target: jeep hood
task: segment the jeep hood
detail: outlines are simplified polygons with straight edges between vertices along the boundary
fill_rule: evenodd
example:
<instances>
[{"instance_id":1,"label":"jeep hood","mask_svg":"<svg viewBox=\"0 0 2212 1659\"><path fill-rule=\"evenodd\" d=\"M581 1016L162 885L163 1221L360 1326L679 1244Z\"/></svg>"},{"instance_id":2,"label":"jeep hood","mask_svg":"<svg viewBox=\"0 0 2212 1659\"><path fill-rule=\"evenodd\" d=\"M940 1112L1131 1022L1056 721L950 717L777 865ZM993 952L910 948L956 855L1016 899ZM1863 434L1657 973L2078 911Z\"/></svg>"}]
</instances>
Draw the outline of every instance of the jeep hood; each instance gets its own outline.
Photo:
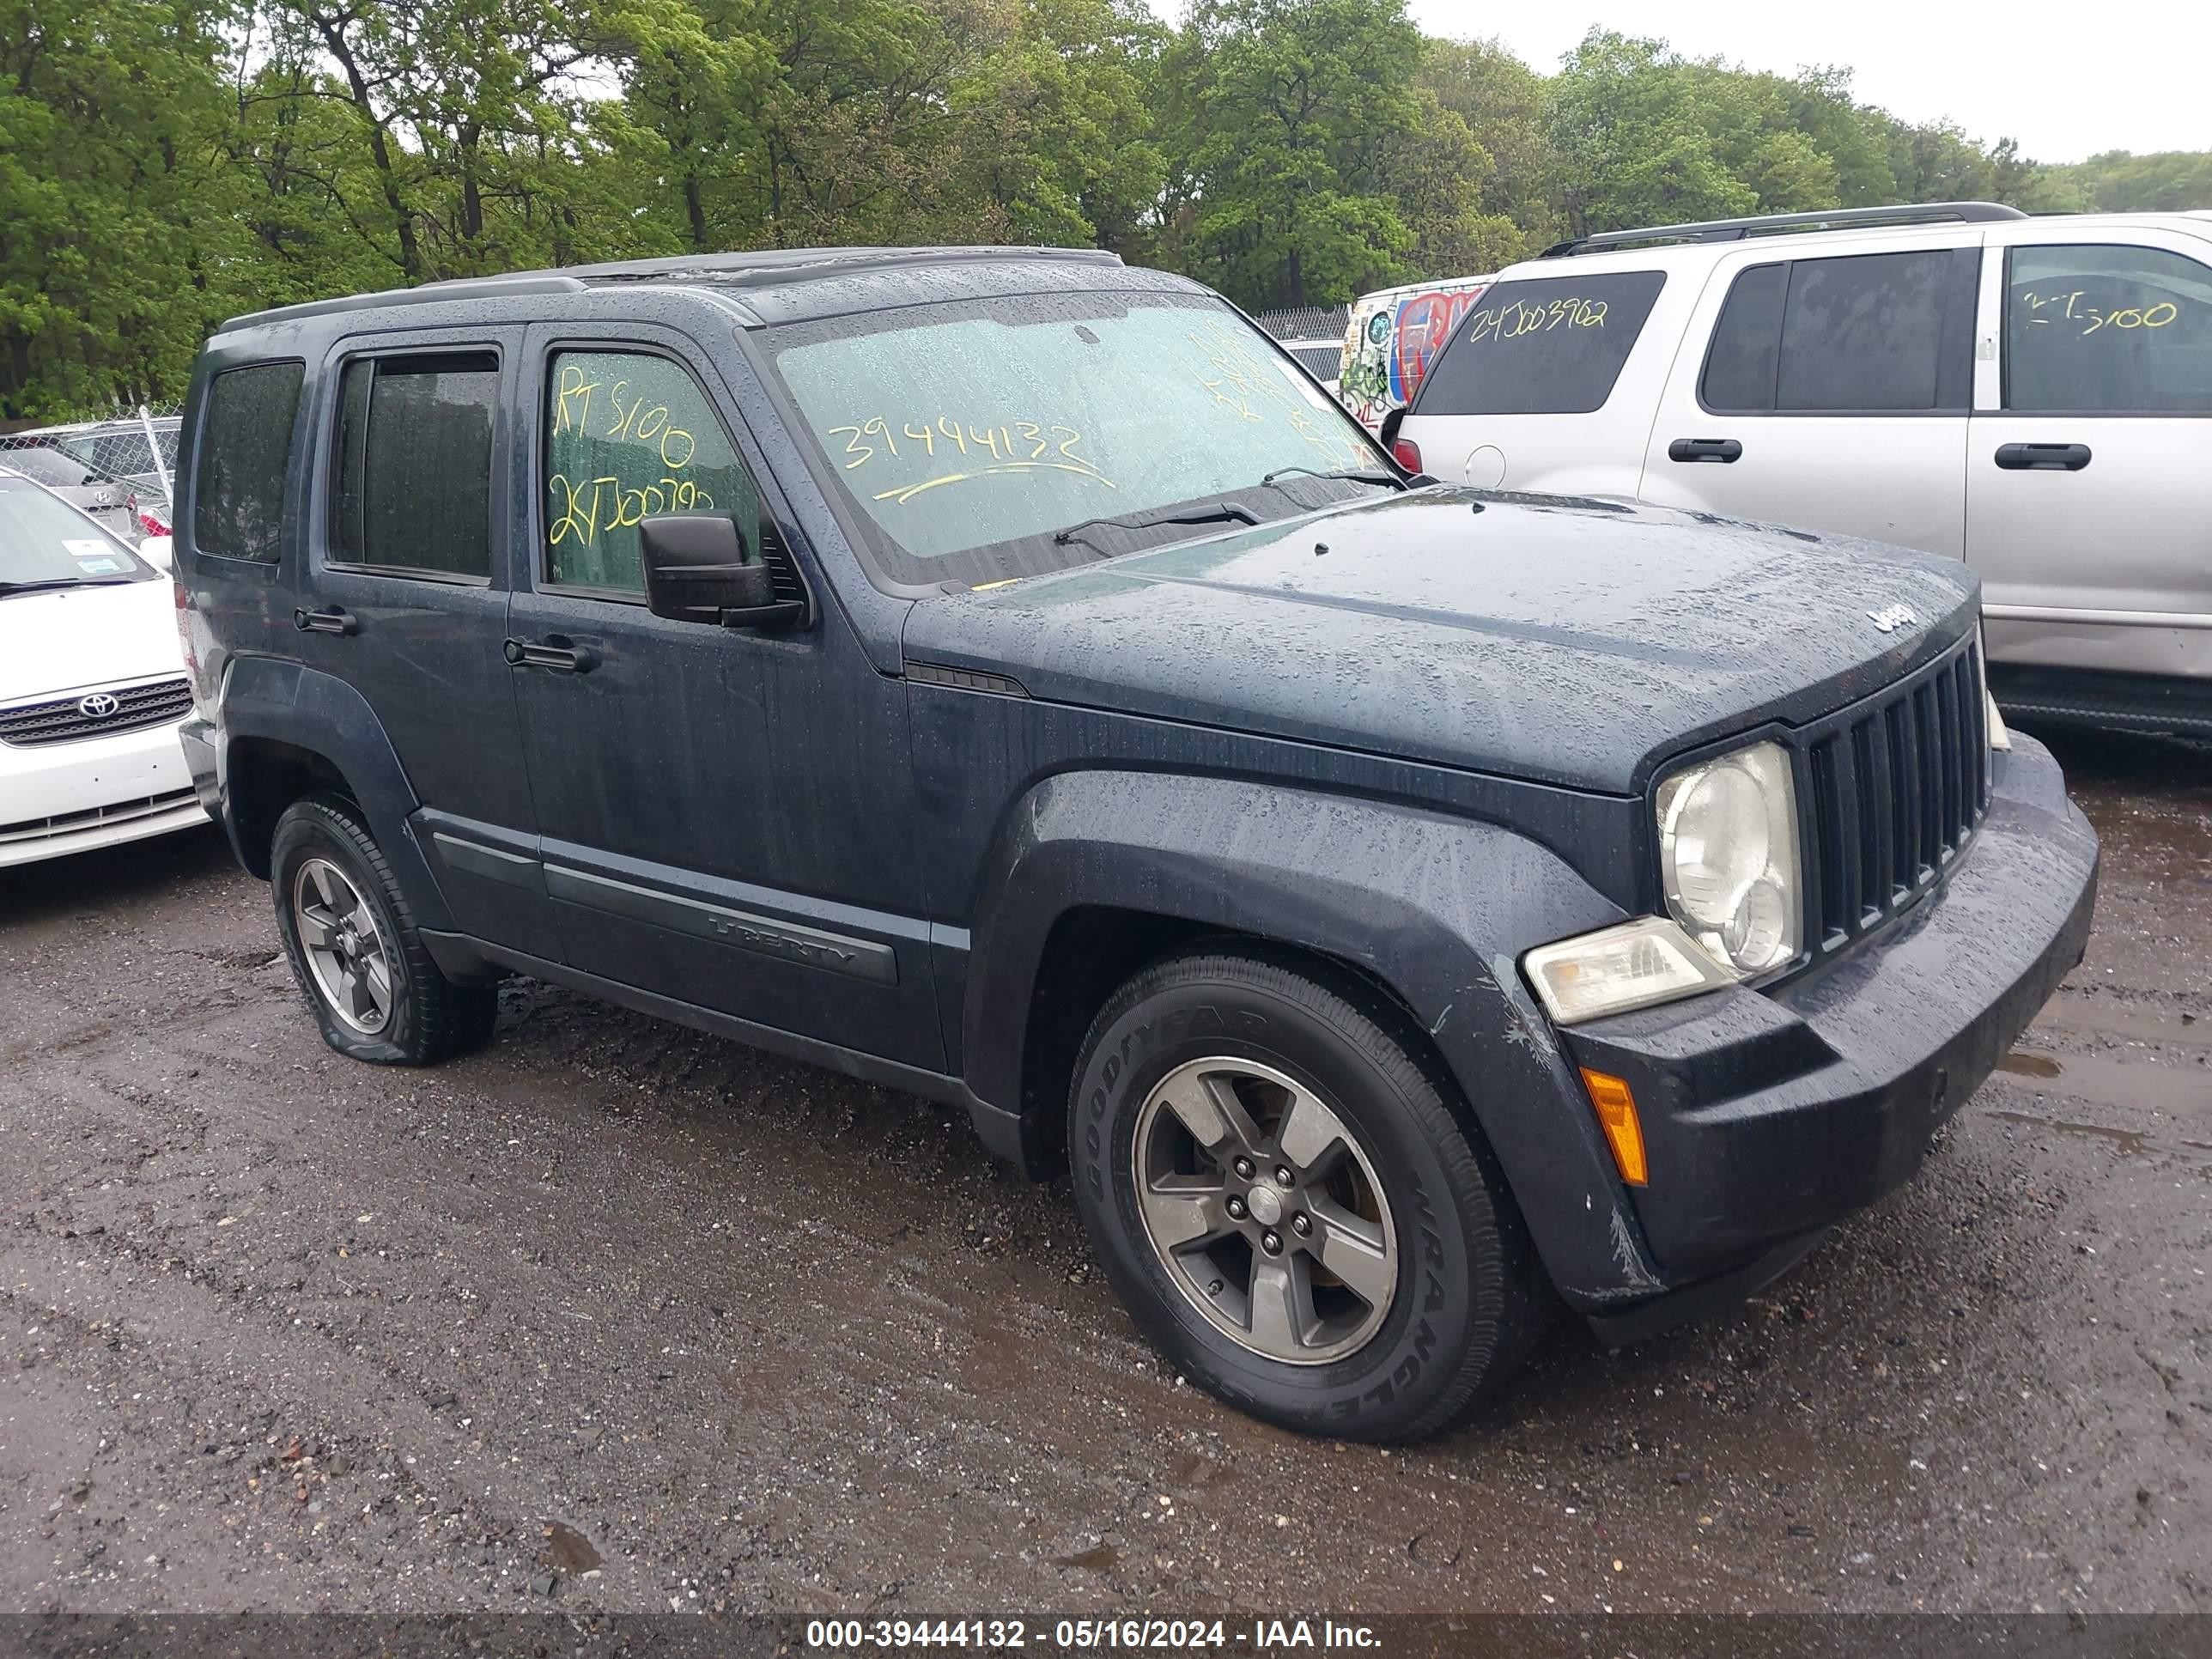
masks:
<instances>
[{"instance_id":1,"label":"jeep hood","mask_svg":"<svg viewBox=\"0 0 2212 1659\"><path fill-rule=\"evenodd\" d=\"M1668 754L1767 721L1813 720L1880 688L1958 641L1978 617L1978 580L1962 563L1856 541L1662 508L1437 488L1135 554L991 589L933 596L913 606L903 637L907 659L1012 677L1034 698L1224 727L1610 793L1638 793Z\"/></svg>"}]
</instances>

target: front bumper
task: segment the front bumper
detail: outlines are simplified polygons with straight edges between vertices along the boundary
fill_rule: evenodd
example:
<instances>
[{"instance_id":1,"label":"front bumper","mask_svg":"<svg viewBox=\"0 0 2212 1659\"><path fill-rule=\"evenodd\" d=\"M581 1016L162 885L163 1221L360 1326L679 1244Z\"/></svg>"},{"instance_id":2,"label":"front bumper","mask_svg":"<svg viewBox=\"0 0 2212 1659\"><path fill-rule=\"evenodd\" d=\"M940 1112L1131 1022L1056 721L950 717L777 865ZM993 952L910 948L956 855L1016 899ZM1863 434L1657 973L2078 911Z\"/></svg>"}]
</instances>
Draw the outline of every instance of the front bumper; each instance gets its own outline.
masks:
<instances>
[{"instance_id":1,"label":"front bumper","mask_svg":"<svg viewBox=\"0 0 2212 1659\"><path fill-rule=\"evenodd\" d=\"M1884 934L1818 973L1763 993L1735 989L1580 1025L1563 1033L1576 1063L1626 1079L1638 1103L1650 1169L1649 1184L1631 1193L1637 1219L1663 1283L1674 1291L1723 1278L1750 1289L1766 1266L1781 1272L1821 1229L1877 1200L1917 1170L1932 1133L1972 1095L2082 955L2090 927L2098 864L2096 836L2065 795L2060 770L2039 743L2017 736L2012 751L1996 754L1991 803L1982 828L1949 878ZM1637 1335L1662 1323L1652 1307L1621 1310L1620 1330ZM1674 1297L1686 1314L1710 1297Z\"/></svg>"},{"instance_id":2,"label":"front bumper","mask_svg":"<svg viewBox=\"0 0 2212 1659\"><path fill-rule=\"evenodd\" d=\"M184 830L207 821L187 772L175 722L105 738L24 747L0 743L0 868Z\"/></svg>"}]
</instances>

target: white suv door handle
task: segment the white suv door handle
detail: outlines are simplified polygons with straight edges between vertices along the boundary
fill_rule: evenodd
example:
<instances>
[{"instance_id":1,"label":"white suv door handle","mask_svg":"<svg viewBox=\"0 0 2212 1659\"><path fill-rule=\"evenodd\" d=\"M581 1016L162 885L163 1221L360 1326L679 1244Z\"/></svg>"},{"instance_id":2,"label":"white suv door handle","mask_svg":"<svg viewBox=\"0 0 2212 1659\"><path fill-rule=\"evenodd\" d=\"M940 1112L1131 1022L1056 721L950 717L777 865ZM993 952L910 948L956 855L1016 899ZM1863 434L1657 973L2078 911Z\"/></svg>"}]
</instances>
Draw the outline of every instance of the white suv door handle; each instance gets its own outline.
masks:
<instances>
[{"instance_id":1,"label":"white suv door handle","mask_svg":"<svg viewBox=\"0 0 2212 1659\"><path fill-rule=\"evenodd\" d=\"M2076 472L2087 467L2093 457L2088 445L2074 442L2032 443L2015 442L2001 445L1995 453L1996 465L2004 470L2062 470Z\"/></svg>"},{"instance_id":2,"label":"white suv door handle","mask_svg":"<svg viewBox=\"0 0 2212 1659\"><path fill-rule=\"evenodd\" d=\"M1668 453L1670 460L1680 463L1733 463L1741 458L1744 449L1741 441L1732 438L1720 439L1678 438L1670 443Z\"/></svg>"}]
</instances>

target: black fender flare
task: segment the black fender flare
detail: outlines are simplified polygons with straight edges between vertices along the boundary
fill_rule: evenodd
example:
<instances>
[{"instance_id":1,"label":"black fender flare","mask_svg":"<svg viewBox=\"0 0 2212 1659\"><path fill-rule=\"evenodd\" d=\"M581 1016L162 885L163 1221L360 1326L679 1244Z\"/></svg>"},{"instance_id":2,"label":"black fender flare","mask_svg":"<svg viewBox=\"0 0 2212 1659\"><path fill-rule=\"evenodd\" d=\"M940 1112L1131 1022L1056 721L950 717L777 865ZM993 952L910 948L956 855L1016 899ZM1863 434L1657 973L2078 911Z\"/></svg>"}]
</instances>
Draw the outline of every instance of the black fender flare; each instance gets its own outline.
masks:
<instances>
[{"instance_id":1,"label":"black fender flare","mask_svg":"<svg viewBox=\"0 0 2212 1659\"><path fill-rule=\"evenodd\" d=\"M411 816L419 805L392 743L368 702L354 686L334 676L282 659L247 656L232 659L224 678L218 727L222 743L217 756L218 794L226 805L233 799L233 750L240 739L264 739L314 753L332 766L346 781L421 927L451 929L451 915L414 831ZM250 870L261 869L266 855L240 845L235 815L225 809L221 815L240 860Z\"/></svg>"},{"instance_id":2,"label":"black fender flare","mask_svg":"<svg viewBox=\"0 0 2212 1659\"><path fill-rule=\"evenodd\" d=\"M1069 910L1090 905L1146 912L1262 938L1334 958L1383 983L1424 1030L1461 1086L1517 1199L1548 1273L1569 1300L1599 1306L1662 1290L1596 1120L1553 1027L1518 976L1516 960L1527 948L1621 921L1624 913L1550 850L1505 827L1400 804L1210 776L1087 769L1055 775L1037 785L1011 814L985 872L963 1009L963 1065L969 1089L984 1102L1020 1102L1028 1009L1054 923Z\"/></svg>"}]
</instances>

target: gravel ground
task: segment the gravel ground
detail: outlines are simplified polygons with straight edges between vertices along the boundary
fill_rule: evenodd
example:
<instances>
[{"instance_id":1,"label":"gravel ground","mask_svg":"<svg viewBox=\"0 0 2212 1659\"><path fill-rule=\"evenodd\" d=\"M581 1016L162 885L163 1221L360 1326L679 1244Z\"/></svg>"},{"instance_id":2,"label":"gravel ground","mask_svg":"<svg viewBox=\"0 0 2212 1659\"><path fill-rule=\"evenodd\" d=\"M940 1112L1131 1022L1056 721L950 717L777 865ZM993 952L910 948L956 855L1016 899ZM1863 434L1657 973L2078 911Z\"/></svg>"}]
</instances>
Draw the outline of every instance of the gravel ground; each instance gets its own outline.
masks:
<instances>
[{"instance_id":1,"label":"gravel ground","mask_svg":"<svg viewBox=\"0 0 2212 1659\"><path fill-rule=\"evenodd\" d=\"M408 1073L349 1065L323 1048L278 956L266 889L235 871L213 831L0 876L0 1608L16 1610L732 1609L853 1613L1636 1610L2212 1610L2212 1339L2207 1339L2212 1157L2212 751L2102 738L2063 742L2069 778L2106 840L2103 895L2088 957L1910 1186L1834 1235L1790 1278L1736 1313L1617 1354L1562 1325L1510 1397L1455 1437L1396 1453L1300 1439L1244 1420L1164 1375L1091 1266L1065 1188L1030 1187L990 1161L954 1114L526 982L508 989L495 1046L444 1070Z\"/></svg>"}]
</instances>

